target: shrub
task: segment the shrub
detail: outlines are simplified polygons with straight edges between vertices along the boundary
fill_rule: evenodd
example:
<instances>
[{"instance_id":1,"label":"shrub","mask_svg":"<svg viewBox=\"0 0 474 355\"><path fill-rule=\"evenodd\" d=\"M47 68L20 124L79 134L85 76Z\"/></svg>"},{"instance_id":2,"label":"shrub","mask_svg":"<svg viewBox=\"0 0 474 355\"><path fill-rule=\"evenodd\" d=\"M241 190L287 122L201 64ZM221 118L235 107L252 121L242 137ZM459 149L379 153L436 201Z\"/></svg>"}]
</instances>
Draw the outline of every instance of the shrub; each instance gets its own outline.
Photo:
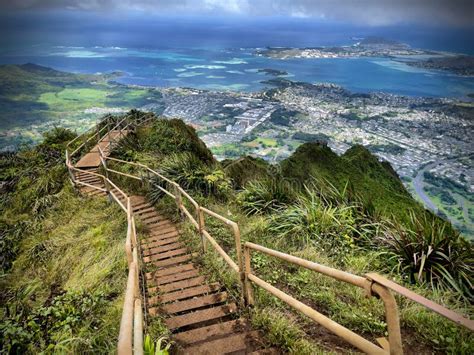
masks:
<instances>
[{"instance_id":1,"label":"shrub","mask_svg":"<svg viewBox=\"0 0 474 355\"><path fill-rule=\"evenodd\" d=\"M440 220L431 218L426 214L420 217L411 211L411 222L409 226L404 226L396 222L390 223L383 233L376 240L386 248L389 259L395 263L398 272L408 275L413 283L428 283L433 287L438 287L457 291L462 297L474 300L472 291L474 286L474 246L462 237L458 232L452 231L448 223Z\"/></svg>"},{"instance_id":2,"label":"shrub","mask_svg":"<svg viewBox=\"0 0 474 355\"><path fill-rule=\"evenodd\" d=\"M167 120L161 119L155 122L151 128L146 133L148 134L140 134L140 130L138 133L141 138L143 138L143 148L147 151L163 155L171 154L175 153L188 152L193 154L201 160L207 163L215 162L214 161L213 155L203 142L198 137L195 130L190 126L185 124L182 120L176 119Z\"/></svg>"},{"instance_id":3,"label":"shrub","mask_svg":"<svg viewBox=\"0 0 474 355\"><path fill-rule=\"evenodd\" d=\"M311 242L315 242L325 247L346 246L352 247L354 243L354 238L359 235L356 228L357 220L356 210L355 206L343 204L337 205L323 201L315 191L307 189L305 194L300 194L295 203L282 212L274 216L270 221L269 227L270 231L291 244L306 244Z\"/></svg>"},{"instance_id":4,"label":"shrub","mask_svg":"<svg viewBox=\"0 0 474 355\"><path fill-rule=\"evenodd\" d=\"M243 210L248 215L271 213L280 210L289 204L295 201L296 195L293 189L287 181L279 179L264 179L266 180L254 181L249 182L244 189L238 196L237 201Z\"/></svg>"},{"instance_id":5,"label":"shrub","mask_svg":"<svg viewBox=\"0 0 474 355\"><path fill-rule=\"evenodd\" d=\"M27 352L33 348L47 348L52 351L56 345L61 340L75 337L81 327L85 327L92 328L97 327L100 322L99 312L103 307L105 300L105 295L101 293L91 293L83 291L71 291L54 297L49 305L45 305L37 309L33 313L24 312L16 313L15 310L7 310L10 315L9 319L4 319L0 327L1 341L2 348L11 353L18 353Z\"/></svg>"},{"instance_id":6,"label":"shrub","mask_svg":"<svg viewBox=\"0 0 474 355\"><path fill-rule=\"evenodd\" d=\"M212 196L225 199L232 188L230 181L225 174L217 165L213 164L208 165L193 154L188 152L172 154L164 158L161 162L158 171L166 177L177 183L186 190L190 190L201 193L205 196ZM152 182L151 197L153 201L162 196L162 193L157 186L166 187L166 183L157 178Z\"/></svg>"}]
</instances>

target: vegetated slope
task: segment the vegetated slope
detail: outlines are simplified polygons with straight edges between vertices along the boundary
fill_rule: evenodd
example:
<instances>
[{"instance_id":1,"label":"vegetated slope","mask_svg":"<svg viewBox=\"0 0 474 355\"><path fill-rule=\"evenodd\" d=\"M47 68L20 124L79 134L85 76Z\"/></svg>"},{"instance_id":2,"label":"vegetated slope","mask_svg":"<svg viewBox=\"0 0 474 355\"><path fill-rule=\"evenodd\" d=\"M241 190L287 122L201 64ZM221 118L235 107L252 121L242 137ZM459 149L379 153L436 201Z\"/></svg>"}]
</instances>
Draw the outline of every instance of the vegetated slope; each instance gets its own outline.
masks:
<instances>
[{"instance_id":1,"label":"vegetated slope","mask_svg":"<svg viewBox=\"0 0 474 355\"><path fill-rule=\"evenodd\" d=\"M139 130L113 152L115 157L143 162L178 182L201 204L239 223L243 241L249 241L360 275L370 272L379 272L429 298L467 315L472 313L470 302L474 260L473 247L445 222L426 213L408 194L391 168L361 147L355 147L339 157L328 148L314 143L305 144L280 166L272 166L262 161L247 157L219 162L209 159L209 153L194 131L177 120L157 119L151 126ZM363 290L287 264L254 252L251 265L256 274L347 327L371 340L387 332L382 303L374 298L366 298ZM256 307L247 313L254 324L265 331L272 343L295 353L309 354L327 351L352 351L347 344L298 314L260 289L256 289ZM436 351L470 353L474 348L470 333L418 305L408 302L399 302L405 349L423 353ZM239 297L234 277L220 257L209 248L207 253L198 259L211 278L223 281L232 295ZM136 188L149 197L163 213L176 213L174 201L163 194L156 186L163 182L157 181L145 188L137 184ZM218 222L206 219L206 229L233 258L236 254L232 234ZM199 255L201 250L198 234L187 222L182 227L186 244ZM132 167L112 165L114 169L126 171ZM404 209L403 218L397 217L397 209Z\"/></svg>"},{"instance_id":2,"label":"vegetated slope","mask_svg":"<svg viewBox=\"0 0 474 355\"><path fill-rule=\"evenodd\" d=\"M30 63L20 65L4 65L0 66L0 96L27 95L37 95L47 91L56 92L61 90L66 86L83 86L88 85L93 81L97 80L101 77L93 75L86 75L76 74L58 71L50 68Z\"/></svg>"},{"instance_id":3,"label":"vegetated slope","mask_svg":"<svg viewBox=\"0 0 474 355\"><path fill-rule=\"evenodd\" d=\"M115 351L127 273L126 257L123 248L127 225L125 216L118 206L109 204L106 199L88 199L78 196L68 181L64 161L64 144L75 136L71 131L56 129L46 135L44 142L35 148L2 155L0 159L0 177L2 193L0 203L1 256L2 272L0 283L2 309L0 313L0 348L6 353L64 352L69 353L111 353Z\"/></svg>"},{"instance_id":4,"label":"vegetated slope","mask_svg":"<svg viewBox=\"0 0 474 355\"><path fill-rule=\"evenodd\" d=\"M10 145L17 146L21 143L37 142L41 140L41 133L51 129L56 124L66 128L82 130L89 127L95 118L99 116L104 108L110 108L117 110L143 106L152 102L158 107L162 96L160 91L152 88L145 88L129 87L112 81L120 73L115 73L96 75L70 73L59 71L39 65L29 63L21 65L0 65L0 104L2 108L0 115L0 130L13 130L8 134L0 137L0 149Z\"/></svg>"},{"instance_id":5,"label":"vegetated slope","mask_svg":"<svg viewBox=\"0 0 474 355\"><path fill-rule=\"evenodd\" d=\"M327 145L318 143L307 143L302 145L288 158L281 162L282 177L294 179L305 184L315 177L322 184L329 182L342 192L345 188L350 196L360 199L363 204L367 206L373 205L374 209L380 214L388 216L392 214L398 217L406 218L409 210L414 210L418 213L423 211L422 206L412 198L393 169L388 162L379 162L377 157L362 146L356 145L346 151L343 155L339 156L330 149Z\"/></svg>"},{"instance_id":6,"label":"vegetated slope","mask_svg":"<svg viewBox=\"0 0 474 355\"><path fill-rule=\"evenodd\" d=\"M38 100L41 94L49 92L56 94L67 87L83 88L91 86L91 82L100 78L92 75L81 75L57 71L46 67L29 63L22 65L0 65L0 103L2 107L2 126L5 128L18 123L18 119L32 121L45 117L43 111L48 110L48 104ZM36 111L36 117L29 118L17 115Z\"/></svg>"}]
</instances>

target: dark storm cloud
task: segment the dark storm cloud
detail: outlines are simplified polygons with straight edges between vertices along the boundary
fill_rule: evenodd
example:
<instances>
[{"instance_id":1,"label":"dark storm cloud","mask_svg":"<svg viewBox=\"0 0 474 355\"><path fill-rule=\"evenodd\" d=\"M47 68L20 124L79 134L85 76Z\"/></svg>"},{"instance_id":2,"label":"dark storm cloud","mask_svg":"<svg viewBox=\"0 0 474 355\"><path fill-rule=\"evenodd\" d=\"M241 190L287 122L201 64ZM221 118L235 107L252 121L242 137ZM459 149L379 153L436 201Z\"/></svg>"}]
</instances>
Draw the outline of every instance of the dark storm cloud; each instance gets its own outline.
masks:
<instances>
[{"instance_id":1,"label":"dark storm cloud","mask_svg":"<svg viewBox=\"0 0 474 355\"><path fill-rule=\"evenodd\" d=\"M372 25L388 25L398 23L420 23L440 25L474 26L474 0L121 0L117 1L107 0L0 0L2 8L12 10L45 9L96 11L143 11L155 13L196 14L237 14L249 16L277 16L308 17L332 21L341 21Z\"/></svg>"}]
</instances>

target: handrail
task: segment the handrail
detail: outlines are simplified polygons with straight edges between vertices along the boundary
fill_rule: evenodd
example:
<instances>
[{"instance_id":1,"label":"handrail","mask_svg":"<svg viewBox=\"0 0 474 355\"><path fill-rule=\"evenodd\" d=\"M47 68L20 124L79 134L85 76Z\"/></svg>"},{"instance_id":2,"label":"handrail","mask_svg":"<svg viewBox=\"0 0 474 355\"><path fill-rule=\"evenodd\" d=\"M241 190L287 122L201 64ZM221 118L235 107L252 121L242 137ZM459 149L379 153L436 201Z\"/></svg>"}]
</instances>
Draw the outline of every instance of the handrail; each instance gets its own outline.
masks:
<instances>
[{"instance_id":1,"label":"handrail","mask_svg":"<svg viewBox=\"0 0 474 355\"><path fill-rule=\"evenodd\" d=\"M365 275L368 279L389 289L421 305L430 310L435 312L457 324L461 325L474 332L474 321L464 317L459 314L444 307L392 281L387 279L382 276L375 273L369 273Z\"/></svg>"},{"instance_id":2,"label":"handrail","mask_svg":"<svg viewBox=\"0 0 474 355\"><path fill-rule=\"evenodd\" d=\"M127 161L107 156L98 144L99 156L106 176L74 167L71 163L71 155L66 149L66 162L73 184L83 184L104 192L103 188L76 181L73 171L77 171L102 178L106 187L105 191L122 207L127 214L128 225L125 246L129 268L129 274L120 329L118 348L118 354L143 354L143 314L138 283L139 275L139 244L136 237L135 222L129 197L114 183L108 178L108 173L118 174L126 177L143 181L153 175L168 183L167 187L157 186L161 191L174 199L179 211L188 218L192 225L197 228L201 237L202 249L206 253L208 241L235 273L239 274L244 302L248 305L254 304L252 285L259 286L277 297L361 350L371 354L403 354L397 303L391 291L395 292L421 305L474 332L474 321L466 318L399 285L375 273L366 274L365 277L355 275L271 249L249 242L244 243L242 250L239 227L237 223L200 205L177 183L144 164ZM263 253L364 289L368 296L377 295L384 303L388 333L388 341L384 338L377 338L381 348L268 283L252 273L251 262L251 250ZM232 259L206 229L205 215L218 219L233 230L237 262ZM134 166L144 170L145 174L138 176L111 169L107 165L106 160ZM108 188L107 184L118 190L127 203L126 207L115 194ZM183 203L183 196L195 208L196 216L193 215ZM139 124L132 121L119 130L119 137L126 128ZM115 130L129 116L127 116L114 126ZM108 135L100 137L99 142ZM140 122L148 122L150 118ZM173 188L173 193L168 189Z\"/></svg>"},{"instance_id":3,"label":"handrail","mask_svg":"<svg viewBox=\"0 0 474 355\"><path fill-rule=\"evenodd\" d=\"M158 185L158 188L163 192L174 199L178 209L183 215L187 217L193 226L198 230L201 237L201 245L204 253L207 249L207 243L209 243L235 273L239 275L240 283L243 291L244 287L243 279L244 275L241 247L240 231L238 225L234 222L210 210L199 205L180 185L145 165L140 163L132 162L110 157L104 155L102 159L134 166L143 169L148 172L167 182L169 187L173 187L174 191L170 192L167 188ZM205 228L205 214L215 218L223 222L230 227L234 235L234 241L236 250L237 262L234 261ZM133 175L120 172L105 165L104 167L106 172L114 173L131 178L142 180L147 177ZM194 216L183 203L183 197L188 200L195 210L196 216ZM103 154L103 151L99 149L100 153Z\"/></svg>"},{"instance_id":4,"label":"handrail","mask_svg":"<svg viewBox=\"0 0 474 355\"><path fill-rule=\"evenodd\" d=\"M133 211L131 207L130 198L113 182L105 176L86 170L79 169L74 167L67 160L66 165L72 171L77 171L87 175L103 178L106 187L105 189L92 185L75 181L75 183L84 184L99 191L105 191L112 197L127 214L127 235L125 243L125 249L129 266L129 273L120 328L118 344L118 354L143 354L143 313L138 282L138 275L139 261L137 249L138 249ZM118 197L113 193L111 189L107 188L107 184L115 188L119 193L127 202L126 206L122 203ZM132 336L133 338L133 347L132 344Z\"/></svg>"},{"instance_id":5,"label":"handrail","mask_svg":"<svg viewBox=\"0 0 474 355\"><path fill-rule=\"evenodd\" d=\"M250 250L258 251L285 261L325 275L344 282L357 286L366 290L368 295L372 295L372 291L378 294L384 303L385 307L389 339L389 348L390 354L403 354L400 329L399 324L398 307L394 298L390 291L384 287L374 287L373 283L368 279L293 256L252 243L246 242L244 246L245 263L246 267L245 274L245 280L247 295L250 305L254 302L250 285L250 281L263 288L323 326L359 349L369 354L387 353L388 349L383 349L377 346L301 302L288 295L254 275L251 270L251 259Z\"/></svg>"}]
</instances>

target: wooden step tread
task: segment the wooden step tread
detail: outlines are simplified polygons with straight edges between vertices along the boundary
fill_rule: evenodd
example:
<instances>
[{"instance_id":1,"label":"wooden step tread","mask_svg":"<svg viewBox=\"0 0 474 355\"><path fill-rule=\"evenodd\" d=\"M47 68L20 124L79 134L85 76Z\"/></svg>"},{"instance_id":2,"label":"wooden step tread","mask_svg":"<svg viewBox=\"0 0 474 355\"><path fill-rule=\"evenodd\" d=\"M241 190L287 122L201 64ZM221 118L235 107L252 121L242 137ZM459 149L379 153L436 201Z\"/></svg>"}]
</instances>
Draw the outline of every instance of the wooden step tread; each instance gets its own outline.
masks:
<instances>
[{"instance_id":1,"label":"wooden step tread","mask_svg":"<svg viewBox=\"0 0 474 355\"><path fill-rule=\"evenodd\" d=\"M221 289L220 284L216 283L211 283L213 284L199 285L182 290L167 293L157 296L148 298L151 304L153 298L154 305L158 302L163 304L165 303L188 298L196 296L210 293L215 292Z\"/></svg>"},{"instance_id":2,"label":"wooden step tread","mask_svg":"<svg viewBox=\"0 0 474 355\"><path fill-rule=\"evenodd\" d=\"M176 273L174 274L161 277L153 278L147 282L151 285L157 286L161 286L166 284L184 280L195 277L199 276L199 272L197 269L193 269L188 271Z\"/></svg>"},{"instance_id":3,"label":"wooden step tread","mask_svg":"<svg viewBox=\"0 0 474 355\"><path fill-rule=\"evenodd\" d=\"M169 314L180 313L180 312L189 311L196 309L218 304L225 302L228 297L227 291L218 293L207 295L186 300L170 303L161 307L163 311Z\"/></svg>"},{"instance_id":4,"label":"wooden step tread","mask_svg":"<svg viewBox=\"0 0 474 355\"><path fill-rule=\"evenodd\" d=\"M257 343L256 339L258 339L259 335L257 331L253 331L251 332L239 333L226 336L226 337L208 341L201 344L188 346L178 353L181 354L222 354L246 350L250 348L254 347L253 344Z\"/></svg>"},{"instance_id":5,"label":"wooden step tread","mask_svg":"<svg viewBox=\"0 0 474 355\"><path fill-rule=\"evenodd\" d=\"M158 212L153 206L149 205L146 207L136 211L135 214L140 215L145 215L149 213L154 213L159 214ZM136 205L132 207L135 210Z\"/></svg>"},{"instance_id":6,"label":"wooden step tread","mask_svg":"<svg viewBox=\"0 0 474 355\"><path fill-rule=\"evenodd\" d=\"M173 244L179 241L179 237L175 234L173 235L172 235L168 238L156 241L153 241L149 243L145 243L146 241L147 240L142 240L142 248L144 251L150 249L155 248L160 246L164 246L169 244Z\"/></svg>"},{"instance_id":7,"label":"wooden step tread","mask_svg":"<svg viewBox=\"0 0 474 355\"><path fill-rule=\"evenodd\" d=\"M151 225L149 226L150 232L150 236L154 237L158 237L158 238L166 234L168 234L172 232L177 232L177 227L172 224L163 226L155 226Z\"/></svg>"},{"instance_id":8,"label":"wooden step tread","mask_svg":"<svg viewBox=\"0 0 474 355\"><path fill-rule=\"evenodd\" d=\"M178 264L186 262L192 260L192 254L187 254L179 256L163 260L151 262L150 264L151 264L159 268Z\"/></svg>"},{"instance_id":9,"label":"wooden step tread","mask_svg":"<svg viewBox=\"0 0 474 355\"><path fill-rule=\"evenodd\" d=\"M190 287L195 286L202 284L204 284L206 280L204 276L196 276L196 277L185 280L170 283L160 286L158 286L158 290L162 293L166 293L178 290L182 290Z\"/></svg>"},{"instance_id":10,"label":"wooden step tread","mask_svg":"<svg viewBox=\"0 0 474 355\"><path fill-rule=\"evenodd\" d=\"M188 253L188 252L187 248L178 248L180 249L176 249L161 253L151 255L143 258L144 262L147 263L166 259L174 257Z\"/></svg>"},{"instance_id":11,"label":"wooden step tread","mask_svg":"<svg viewBox=\"0 0 474 355\"><path fill-rule=\"evenodd\" d=\"M142 220L153 217L159 217L161 216L153 207L149 209L151 210L142 210L137 213L134 214Z\"/></svg>"},{"instance_id":12,"label":"wooden step tread","mask_svg":"<svg viewBox=\"0 0 474 355\"><path fill-rule=\"evenodd\" d=\"M140 216L141 221L146 224L150 224L166 221L168 221L169 223L173 223L165 217L157 214L155 215L151 215L143 217L144 216Z\"/></svg>"},{"instance_id":13,"label":"wooden step tread","mask_svg":"<svg viewBox=\"0 0 474 355\"><path fill-rule=\"evenodd\" d=\"M92 178L78 178L77 180L81 182L89 183L90 184L99 183L103 183L103 179L97 178L98 177L94 177Z\"/></svg>"},{"instance_id":14,"label":"wooden step tread","mask_svg":"<svg viewBox=\"0 0 474 355\"><path fill-rule=\"evenodd\" d=\"M201 342L212 337L217 337L222 336L228 334L233 334L238 333L247 328L247 323L244 319L240 318L241 319L232 320L207 326L194 329L183 332L177 333L174 335L174 339L183 345L189 345L195 343Z\"/></svg>"},{"instance_id":15,"label":"wooden step tread","mask_svg":"<svg viewBox=\"0 0 474 355\"><path fill-rule=\"evenodd\" d=\"M143 240L142 243L142 245L143 243L145 248L150 248L149 244L150 245L155 242L163 242L171 238L173 238L179 236L179 231L172 231L159 236L151 236Z\"/></svg>"},{"instance_id":16,"label":"wooden step tread","mask_svg":"<svg viewBox=\"0 0 474 355\"><path fill-rule=\"evenodd\" d=\"M254 351L248 354L250 355L274 355L281 354L281 353L277 348L271 347L273 348L266 348Z\"/></svg>"},{"instance_id":17,"label":"wooden step tread","mask_svg":"<svg viewBox=\"0 0 474 355\"><path fill-rule=\"evenodd\" d=\"M141 210L152 208L153 208L153 206L147 202L142 202L144 203L140 203L133 206L133 211L136 213Z\"/></svg>"},{"instance_id":18,"label":"wooden step tread","mask_svg":"<svg viewBox=\"0 0 474 355\"><path fill-rule=\"evenodd\" d=\"M199 310L194 312L176 316L166 319L165 318L165 323L170 330L181 328L185 326L193 325L215 319L217 319L236 313L237 309L236 303L233 303L202 310Z\"/></svg>"},{"instance_id":19,"label":"wooden step tread","mask_svg":"<svg viewBox=\"0 0 474 355\"><path fill-rule=\"evenodd\" d=\"M152 232L159 229L172 227L176 227L176 225L172 222L168 220L163 220L151 222L141 220L146 225L148 229Z\"/></svg>"},{"instance_id":20,"label":"wooden step tread","mask_svg":"<svg viewBox=\"0 0 474 355\"><path fill-rule=\"evenodd\" d=\"M160 246L151 248L147 248L143 250L143 255L146 256L150 256L156 254L162 253L173 250L185 247L183 243L179 242L174 242L176 243L169 243L165 245Z\"/></svg>"},{"instance_id":21,"label":"wooden step tread","mask_svg":"<svg viewBox=\"0 0 474 355\"><path fill-rule=\"evenodd\" d=\"M194 265L192 263L188 263L188 264L181 265L162 269L151 272L145 274L146 279L149 280L155 278L160 278L165 276L172 275L178 273L184 272L195 269Z\"/></svg>"},{"instance_id":22,"label":"wooden step tread","mask_svg":"<svg viewBox=\"0 0 474 355\"><path fill-rule=\"evenodd\" d=\"M88 192L87 195L92 197L103 196L107 196L107 194L103 191L96 190L94 191Z\"/></svg>"},{"instance_id":23,"label":"wooden step tread","mask_svg":"<svg viewBox=\"0 0 474 355\"><path fill-rule=\"evenodd\" d=\"M156 232L158 231L152 232L154 231L151 232L146 240L149 242L157 241L165 239L179 235L179 231L177 229L173 229L175 230L171 230L162 232Z\"/></svg>"}]
</instances>

